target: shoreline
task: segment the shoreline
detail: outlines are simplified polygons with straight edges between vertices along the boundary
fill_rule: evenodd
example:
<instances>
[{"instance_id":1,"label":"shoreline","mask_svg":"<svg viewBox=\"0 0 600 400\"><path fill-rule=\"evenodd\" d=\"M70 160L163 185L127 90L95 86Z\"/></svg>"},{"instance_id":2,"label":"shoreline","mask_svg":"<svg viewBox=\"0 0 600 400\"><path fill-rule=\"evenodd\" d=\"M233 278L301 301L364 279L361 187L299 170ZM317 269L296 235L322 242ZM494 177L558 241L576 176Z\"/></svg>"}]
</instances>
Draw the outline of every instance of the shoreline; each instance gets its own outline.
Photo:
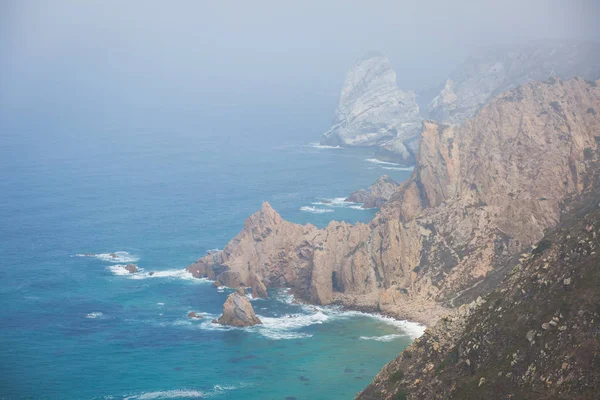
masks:
<instances>
[{"instance_id":1,"label":"shoreline","mask_svg":"<svg viewBox=\"0 0 600 400\"><path fill-rule=\"evenodd\" d=\"M435 318L424 318L418 313L403 313L389 309L383 310L375 306L368 305L350 304L339 300L327 305L314 304L299 296L297 290L287 287L268 287L268 289L282 290L286 290L288 294L292 297L290 304L312 307L319 307L332 310L337 307L343 312L356 312L364 314L374 318L388 318L396 322L422 327L424 332L436 323L442 316L437 313L433 314ZM215 281L207 278L193 278L200 279L210 282L215 289L220 289L213 286ZM236 289L226 286L219 288L234 290ZM410 335L414 340L420 336ZM245 289L251 288L247 286ZM430 312L428 315L432 315Z\"/></svg>"}]
</instances>

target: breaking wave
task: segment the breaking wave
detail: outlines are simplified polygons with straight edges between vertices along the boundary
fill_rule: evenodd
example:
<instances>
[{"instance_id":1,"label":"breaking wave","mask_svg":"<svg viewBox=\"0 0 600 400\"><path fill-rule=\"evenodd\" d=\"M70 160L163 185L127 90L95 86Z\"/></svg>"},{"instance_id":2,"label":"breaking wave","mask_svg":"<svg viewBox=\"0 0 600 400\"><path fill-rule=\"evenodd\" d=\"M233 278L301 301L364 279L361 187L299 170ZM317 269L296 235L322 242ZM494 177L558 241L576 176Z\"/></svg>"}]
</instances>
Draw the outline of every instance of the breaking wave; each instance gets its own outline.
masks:
<instances>
[{"instance_id":1,"label":"breaking wave","mask_svg":"<svg viewBox=\"0 0 600 400\"><path fill-rule=\"evenodd\" d=\"M147 272L142 268L137 267L139 272L131 273L126 269L126 265L122 264L117 264L107 267L114 275L121 276L126 276L130 279L138 280L145 279L159 279L157 278L176 279L189 281L206 282L211 282L204 278L195 278L190 272L185 269L156 270Z\"/></svg>"},{"instance_id":2,"label":"breaking wave","mask_svg":"<svg viewBox=\"0 0 600 400\"><path fill-rule=\"evenodd\" d=\"M365 161L378 166L385 170L404 171L412 171L414 168L414 166L406 166L402 164L390 162L379 160L375 158L368 158L370 159L365 159Z\"/></svg>"},{"instance_id":3,"label":"breaking wave","mask_svg":"<svg viewBox=\"0 0 600 400\"><path fill-rule=\"evenodd\" d=\"M301 210L304 211L315 212L313 211L309 211L308 209L320 210L314 213L333 212L335 208L348 208L358 210L368 210L362 207L362 203L358 203L346 201L344 197L340 197L338 198L323 198L319 200L321 201L311 202L312 206L301 207ZM313 206L327 207L325 208L318 208ZM324 211L319 211L321 210L326 210Z\"/></svg>"},{"instance_id":4,"label":"breaking wave","mask_svg":"<svg viewBox=\"0 0 600 400\"><path fill-rule=\"evenodd\" d=\"M93 312L86 314L85 318L91 319L95 319L100 317L104 314L101 312Z\"/></svg>"},{"instance_id":5,"label":"breaking wave","mask_svg":"<svg viewBox=\"0 0 600 400\"><path fill-rule=\"evenodd\" d=\"M407 336L414 339L420 337L424 332L427 327L419 323L405 320L400 320L379 314L369 313L359 311L345 310L338 306L318 306L302 304L302 308L306 311L321 313L326 317L322 322L332 319L342 319L353 318L359 316L372 318L384 323L395 327L401 331L396 337ZM273 297L277 300L289 304L299 304L289 290L283 289L276 292ZM393 340L392 335L384 335L377 337L361 337L362 340L368 340L389 341Z\"/></svg>"},{"instance_id":6,"label":"breaking wave","mask_svg":"<svg viewBox=\"0 0 600 400\"><path fill-rule=\"evenodd\" d=\"M369 158L364 160L366 161L373 164L381 165L400 166L402 165L398 163L396 163L384 161L374 158Z\"/></svg>"},{"instance_id":7,"label":"breaking wave","mask_svg":"<svg viewBox=\"0 0 600 400\"><path fill-rule=\"evenodd\" d=\"M329 208L319 208L312 206L304 206L300 208L300 211L307 212L315 214L321 214L325 213L334 212L334 210Z\"/></svg>"},{"instance_id":8,"label":"breaking wave","mask_svg":"<svg viewBox=\"0 0 600 400\"><path fill-rule=\"evenodd\" d=\"M363 340L371 340L383 342L389 342L394 340L400 337L404 337L409 335L401 334L388 334L390 335L376 336L369 336L371 337L362 336L358 339Z\"/></svg>"},{"instance_id":9,"label":"breaking wave","mask_svg":"<svg viewBox=\"0 0 600 400\"><path fill-rule=\"evenodd\" d=\"M92 253L76 254L77 257L90 257L98 259L106 262L119 263L131 263L139 261L139 257L133 255L125 251L118 251L113 253Z\"/></svg>"},{"instance_id":10,"label":"breaking wave","mask_svg":"<svg viewBox=\"0 0 600 400\"><path fill-rule=\"evenodd\" d=\"M382 168L387 170L404 171L410 171L414 170L414 166L411 166L407 167L382 167Z\"/></svg>"},{"instance_id":11,"label":"breaking wave","mask_svg":"<svg viewBox=\"0 0 600 400\"><path fill-rule=\"evenodd\" d=\"M315 143L310 143L309 146L318 149L341 149L343 148L338 145L339 146L322 145L317 142L313 142Z\"/></svg>"},{"instance_id":12,"label":"breaking wave","mask_svg":"<svg viewBox=\"0 0 600 400\"><path fill-rule=\"evenodd\" d=\"M187 399L192 398L207 398L222 394L228 391L235 390L245 386L243 384L238 386L228 385L215 385L210 391L202 391L194 389L180 389L160 391L148 392L132 395L128 395L123 399L128 400L147 400L170 399L179 399L183 398Z\"/></svg>"}]
</instances>

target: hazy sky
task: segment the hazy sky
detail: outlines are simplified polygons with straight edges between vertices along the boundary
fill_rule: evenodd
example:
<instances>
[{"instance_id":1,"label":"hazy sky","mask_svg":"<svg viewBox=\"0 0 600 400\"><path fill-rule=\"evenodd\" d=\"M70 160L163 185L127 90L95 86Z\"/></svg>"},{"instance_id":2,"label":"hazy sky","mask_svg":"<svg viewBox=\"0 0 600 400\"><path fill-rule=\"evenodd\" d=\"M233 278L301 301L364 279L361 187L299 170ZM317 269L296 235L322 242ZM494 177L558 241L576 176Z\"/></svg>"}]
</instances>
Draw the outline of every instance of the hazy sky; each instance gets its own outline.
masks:
<instances>
[{"instance_id":1,"label":"hazy sky","mask_svg":"<svg viewBox=\"0 0 600 400\"><path fill-rule=\"evenodd\" d=\"M205 105L267 99L272 102L293 98L336 95L352 62L367 50L379 50L388 54L398 74L399 85L405 89L417 89L438 84L475 47L497 43L509 43L551 38L574 38L592 40L599 39L600 2L592 0L541 1L537 0L469 1L274 1L155 1L59 0L52 1L2 0L0 8L0 104L33 104L37 101L50 103L70 97L73 104L92 99L124 105L140 102L163 102L176 105L197 102Z\"/></svg>"}]
</instances>

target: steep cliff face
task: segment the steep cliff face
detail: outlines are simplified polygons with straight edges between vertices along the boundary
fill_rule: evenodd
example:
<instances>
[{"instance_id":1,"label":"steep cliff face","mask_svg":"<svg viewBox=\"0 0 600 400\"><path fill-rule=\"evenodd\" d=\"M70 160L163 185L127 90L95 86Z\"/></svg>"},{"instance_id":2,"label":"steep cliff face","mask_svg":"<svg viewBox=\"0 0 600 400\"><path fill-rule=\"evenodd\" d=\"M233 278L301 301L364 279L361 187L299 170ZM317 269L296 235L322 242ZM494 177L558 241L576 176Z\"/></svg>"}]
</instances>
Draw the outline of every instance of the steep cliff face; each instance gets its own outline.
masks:
<instances>
[{"instance_id":1,"label":"steep cliff face","mask_svg":"<svg viewBox=\"0 0 600 400\"><path fill-rule=\"evenodd\" d=\"M457 124L473 116L479 108L500 93L530 81L543 81L555 75L564 79L579 76L588 79L600 79L600 44L572 42L552 43L539 43L517 46L495 46L482 49L473 54L450 76L441 92L429 104L429 118L448 124Z\"/></svg>"},{"instance_id":2,"label":"steep cliff face","mask_svg":"<svg viewBox=\"0 0 600 400\"><path fill-rule=\"evenodd\" d=\"M233 275L245 282L253 272L268 286L289 286L308 301L323 304L339 301L357 308L365 307L430 324L447 311L441 305L455 305L462 292L479 283L518 251L539 241L545 230L558 222L563 201L567 196L582 192L590 183L589 159L595 154L600 138L600 90L595 83L577 79L565 81L555 79L545 83L530 83L500 95L482 109L476 117L460 126L448 127L429 122L424 124L416 167L410 179L401 185L369 225L332 222L324 229L285 222L268 204L247 220L244 230L220 252L203 258L188 268L196 276L206 276L224 281Z\"/></svg>"},{"instance_id":3,"label":"steep cliff face","mask_svg":"<svg viewBox=\"0 0 600 400\"><path fill-rule=\"evenodd\" d=\"M337 110L331 128L323 136L321 144L349 146L376 146L385 143L389 152L405 157L409 157L408 150L401 144L418 136L421 119L414 92L403 92L397 86L395 73L389 61L384 55L377 53L369 53L355 63L348 73L342 90ZM388 143L398 139L398 143Z\"/></svg>"},{"instance_id":4,"label":"steep cliff face","mask_svg":"<svg viewBox=\"0 0 600 400\"><path fill-rule=\"evenodd\" d=\"M600 194L598 156L596 151L588 162L595 171L595 187L588 189L577 199L569 200L567 206L569 210L562 215L560 224L549 232L537 245L507 262L510 271L503 282L492 292L460 307L452 314L442 319L396 358L384 367L369 386L356 397L362 400L385 399L514 399L597 399L600 383L600 292L598 288L600 281L600 252Z\"/></svg>"}]
</instances>

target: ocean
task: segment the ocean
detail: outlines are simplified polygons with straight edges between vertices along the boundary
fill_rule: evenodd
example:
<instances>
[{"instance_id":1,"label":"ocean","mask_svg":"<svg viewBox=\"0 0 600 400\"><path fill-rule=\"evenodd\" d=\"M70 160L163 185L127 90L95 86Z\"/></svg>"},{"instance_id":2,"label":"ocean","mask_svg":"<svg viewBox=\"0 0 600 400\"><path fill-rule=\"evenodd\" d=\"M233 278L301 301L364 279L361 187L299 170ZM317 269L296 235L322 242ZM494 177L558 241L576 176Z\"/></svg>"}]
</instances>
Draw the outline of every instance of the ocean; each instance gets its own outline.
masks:
<instances>
[{"instance_id":1,"label":"ocean","mask_svg":"<svg viewBox=\"0 0 600 400\"><path fill-rule=\"evenodd\" d=\"M318 140L321 120L298 117L293 128L285 130L286 123L268 114L230 120L218 115L209 116L187 113L182 119L149 114L85 122L65 115L3 122L0 149L0 247L3 261L0 270L0 398L103 399L221 398L226 399L349 399L365 387L380 369L422 332L423 326L356 312L297 304L285 289L270 289L271 299L251 301L264 325L245 329L226 328L212 324L231 289L215 289L209 281L191 278L183 269L211 249L221 248L242 229L244 220L267 200L286 220L323 227L332 220L368 222L377 212L343 202L343 198L359 188L366 188L384 173L401 182L409 176L412 168L375 161L370 151L329 148L309 143ZM136 274L125 274L122 265L134 262L143 270ZM205 316L202 320L190 320L187 315L192 310Z\"/></svg>"}]
</instances>

